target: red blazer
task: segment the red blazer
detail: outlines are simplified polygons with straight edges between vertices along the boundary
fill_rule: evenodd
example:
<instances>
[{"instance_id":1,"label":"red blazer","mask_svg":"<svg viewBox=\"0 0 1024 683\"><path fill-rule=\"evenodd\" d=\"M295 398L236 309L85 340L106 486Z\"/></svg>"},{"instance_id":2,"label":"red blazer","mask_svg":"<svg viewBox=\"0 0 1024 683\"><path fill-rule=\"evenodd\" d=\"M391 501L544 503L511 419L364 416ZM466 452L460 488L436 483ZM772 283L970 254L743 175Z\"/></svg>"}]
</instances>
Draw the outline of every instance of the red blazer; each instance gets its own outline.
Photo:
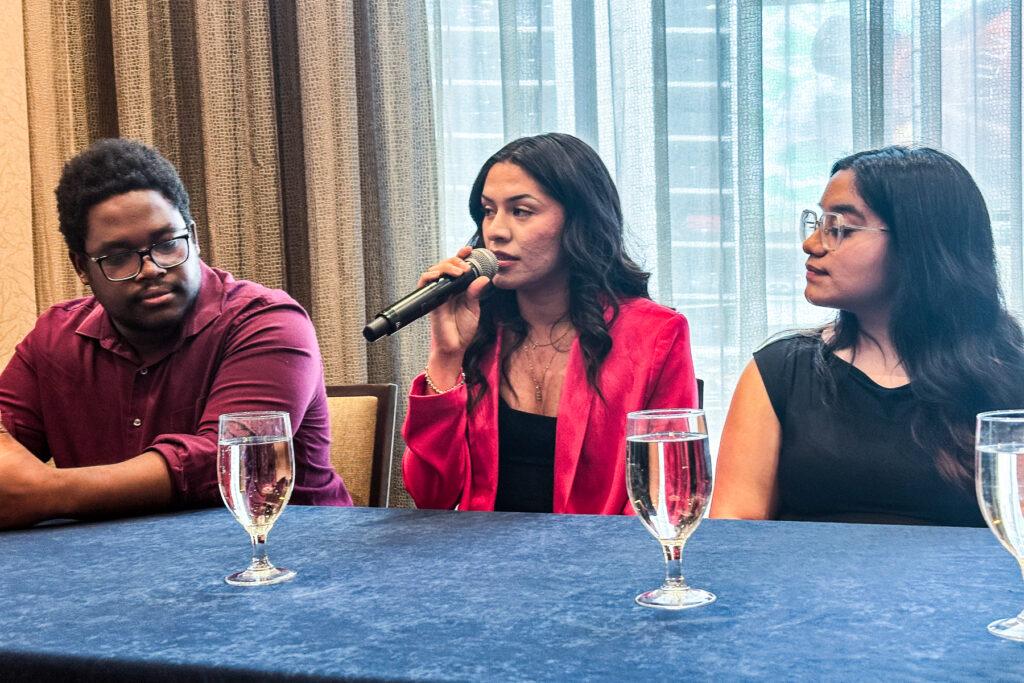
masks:
<instances>
[{"instance_id":1,"label":"red blazer","mask_svg":"<svg viewBox=\"0 0 1024 683\"><path fill-rule=\"evenodd\" d=\"M680 313L640 298L624 301L610 331L612 347L601 368L599 381L605 401L589 386L578 338L571 347L558 410L556 430L553 512L559 513L632 514L625 487L625 421L627 411L657 408L688 408L697 406L697 393L690 348L688 323ZM403 433L407 446L403 462L404 484L419 508L493 510L498 480L498 435L499 339L491 353L483 358L481 366L490 388L471 414L467 414L467 389L463 387L437 396L428 390L422 374L413 381Z\"/></svg>"}]
</instances>

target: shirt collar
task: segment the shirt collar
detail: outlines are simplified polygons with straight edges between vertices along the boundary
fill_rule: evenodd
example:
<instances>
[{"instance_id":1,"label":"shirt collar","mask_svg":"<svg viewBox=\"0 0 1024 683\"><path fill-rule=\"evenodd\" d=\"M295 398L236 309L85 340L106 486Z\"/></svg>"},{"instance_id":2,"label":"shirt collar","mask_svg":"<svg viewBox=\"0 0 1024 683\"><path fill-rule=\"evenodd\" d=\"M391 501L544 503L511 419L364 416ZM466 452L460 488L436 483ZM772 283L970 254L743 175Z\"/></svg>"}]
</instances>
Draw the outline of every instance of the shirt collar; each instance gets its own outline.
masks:
<instances>
[{"instance_id":1,"label":"shirt collar","mask_svg":"<svg viewBox=\"0 0 1024 683\"><path fill-rule=\"evenodd\" d=\"M182 339L186 339L199 333L222 313L224 305L224 284L232 279L229 273L212 269L200 260L201 278L200 289L193 306L185 318L183 326L184 332Z\"/></svg>"}]
</instances>

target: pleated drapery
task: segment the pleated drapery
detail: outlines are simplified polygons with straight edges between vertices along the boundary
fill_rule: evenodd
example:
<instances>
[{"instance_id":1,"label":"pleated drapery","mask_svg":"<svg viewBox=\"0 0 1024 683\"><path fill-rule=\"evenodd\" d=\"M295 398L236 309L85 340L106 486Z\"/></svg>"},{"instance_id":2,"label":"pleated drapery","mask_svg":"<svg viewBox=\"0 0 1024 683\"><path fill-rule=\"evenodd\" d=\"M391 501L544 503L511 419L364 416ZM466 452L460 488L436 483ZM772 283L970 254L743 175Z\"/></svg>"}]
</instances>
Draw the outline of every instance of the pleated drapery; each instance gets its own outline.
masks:
<instances>
[{"instance_id":1,"label":"pleated drapery","mask_svg":"<svg viewBox=\"0 0 1024 683\"><path fill-rule=\"evenodd\" d=\"M0 367L5 366L16 345L34 324L36 313L32 235L31 175L30 171L23 21L20 6L12 3L0 3L0 138L3 142L0 146Z\"/></svg>"}]
</instances>

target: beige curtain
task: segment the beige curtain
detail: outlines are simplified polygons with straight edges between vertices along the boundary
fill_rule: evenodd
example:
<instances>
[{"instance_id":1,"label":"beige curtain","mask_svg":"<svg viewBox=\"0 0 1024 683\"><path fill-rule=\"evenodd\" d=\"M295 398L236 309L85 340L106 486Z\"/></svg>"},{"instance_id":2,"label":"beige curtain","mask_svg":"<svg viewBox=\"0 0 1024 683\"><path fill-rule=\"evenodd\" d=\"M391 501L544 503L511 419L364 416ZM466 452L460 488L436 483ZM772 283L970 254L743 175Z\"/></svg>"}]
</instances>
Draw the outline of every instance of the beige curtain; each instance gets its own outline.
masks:
<instances>
[{"instance_id":1,"label":"beige curtain","mask_svg":"<svg viewBox=\"0 0 1024 683\"><path fill-rule=\"evenodd\" d=\"M238 276L287 290L309 310L320 338L328 384L395 381L404 388L425 360L427 337L422 325L368 349L360 333L367 316L407 289L439 254L433 125L425 14L421 1L311 0L296 2L230 2L226 0L24 0L31 140L33 220L36 252L36 286L39 308L80 293L67 262L56 221L53 191L63 161L98 137L116 135L143 140L161 150L179 169L190 192L205 260ZM407 504L396 461L392 500Z\"/></svg>"},{"instance_id":2,"label":"beige curtain","mask_svg":"<svg viewBox=\"0 0 1024 683\"><path fill-rule=\"evenodd\" d=\"M5 366L18 342L31 328L35 318L36 306L33 263L31 187L22 13L19 4L0 2L0 250L0 367Z\"/></svg>"}]
</instances>

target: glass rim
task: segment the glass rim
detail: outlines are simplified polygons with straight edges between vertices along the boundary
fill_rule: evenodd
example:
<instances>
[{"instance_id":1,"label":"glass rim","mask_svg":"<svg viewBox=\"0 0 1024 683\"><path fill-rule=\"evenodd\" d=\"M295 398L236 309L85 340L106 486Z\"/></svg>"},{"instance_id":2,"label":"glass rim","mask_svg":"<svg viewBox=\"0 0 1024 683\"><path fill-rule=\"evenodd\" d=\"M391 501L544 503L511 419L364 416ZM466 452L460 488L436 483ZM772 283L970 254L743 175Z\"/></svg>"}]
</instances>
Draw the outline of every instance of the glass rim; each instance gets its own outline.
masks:
<instances>
[{"instance_id":1,"label":"glass rim","mask_svg":"<svg viewBox=\"0 0 1024 683\"><path fill-rule=\"evenodd\" d=\"M1024 407L1017 409L1009 409L989 411L978 413L976 418L979 423L984 420L991 422L1015 422L1019 421L1024 422Z\"/></svg>"},{"instance_id":2,"label":"glass rim","mask_svg":"<svg viewBox=\"0 0 1024 683\"><path fill-rule=\"evenodd\" d=\"M219 415L219 420L244 418L249 419L274 418L285 416L290 418L288 411L274 411L265 410L261 411L244 411L225 413Z\"/></svg>"},{"instance_id":3,"label":"glass rim","mask_svg":"<svg viewBox=\"0 0 1024 683\"><path fill-rule=\"evenodd\" d=\"M700 408L681 408L669 409L664 408L660 409L651 409L627 412L627 419L657 419L678 418L697 417L705 415L705 411Z\"/></svg>"}]
</instances>

